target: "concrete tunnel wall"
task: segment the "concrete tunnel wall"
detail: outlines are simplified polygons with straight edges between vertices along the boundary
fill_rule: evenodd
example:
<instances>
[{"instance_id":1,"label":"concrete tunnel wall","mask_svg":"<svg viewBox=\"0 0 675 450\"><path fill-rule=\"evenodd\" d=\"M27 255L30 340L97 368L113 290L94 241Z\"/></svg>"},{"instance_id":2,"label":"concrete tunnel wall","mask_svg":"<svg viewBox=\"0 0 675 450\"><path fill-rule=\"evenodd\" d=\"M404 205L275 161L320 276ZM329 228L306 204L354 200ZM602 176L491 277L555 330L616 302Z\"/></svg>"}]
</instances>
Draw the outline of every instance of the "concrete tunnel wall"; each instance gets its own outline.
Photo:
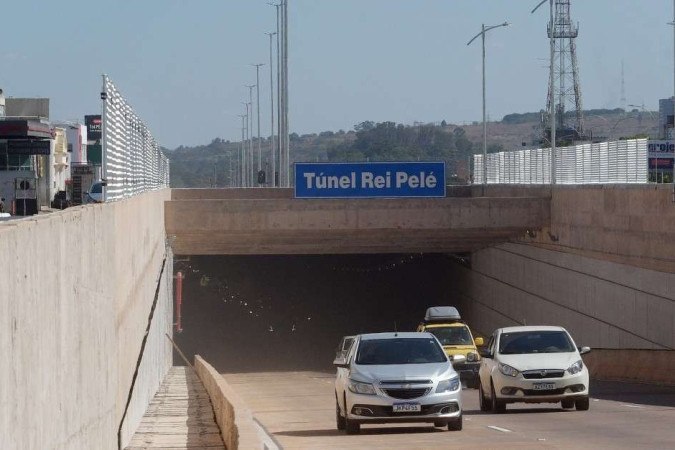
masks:
<instances>
[{"instance_id":1,"label":"concrete tunnel wall","mask_svg":"<svg viewBox=\"0 0 675 450\"><path fill-rule=\"evenodd\" d=\"M171 195L168 189L143 194L123 201L102 205L90 205L0 224L0 353L4 360L0 367L0 448L15 449L32 448L115 449L118 443L118 428L123 416L153 301L157 294L157 304L144 355L123 428L123 445L127 442L171 364L171 347L163 333L171 333L172 315L172 260L167 254L164 229L164 202Z\"/></svg>"},{"instance_id":2,"label":"concrete tunnel wall","mask_svg":"<svg viewBox=\"0 0 675 450\"><path fill-rule=\"evenodd\" d=\"M643 186L582 186L556 187L551 193L551 227L515 241L474 252L465 264L457 264L452 276L463 313L476 329L488 337L495 328L523 324L557 324L567 328L579 344L601 349L589 355L589 363L599 377L675 383L675 295L675 199L672 186ZM648 350L622 353L624 361L617 361L616 351L609 349ZM489 192L495 196L508 187L493 186ZM649 368L639 372L628 370L631 365ZM632 364L625 364L626 356L633 360Z\"/></svg>"}]
</instances>

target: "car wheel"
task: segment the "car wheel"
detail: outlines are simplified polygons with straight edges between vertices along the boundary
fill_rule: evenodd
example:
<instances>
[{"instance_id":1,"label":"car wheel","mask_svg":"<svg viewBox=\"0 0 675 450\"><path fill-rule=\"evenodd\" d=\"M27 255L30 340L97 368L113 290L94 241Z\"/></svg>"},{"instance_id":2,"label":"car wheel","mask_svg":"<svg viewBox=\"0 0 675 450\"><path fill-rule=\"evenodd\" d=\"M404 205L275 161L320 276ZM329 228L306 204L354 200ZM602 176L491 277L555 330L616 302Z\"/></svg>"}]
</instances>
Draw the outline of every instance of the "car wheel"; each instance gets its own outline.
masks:
<instances>
[{"instance_id":1,"label":"car wheel","mask_svg":"<svg viewBox=\"0 0 675 450\"><path fill-rule=\"evenodd\" d=\"M575 407L575 401L572 399L566 399L561 401L561 405L563 409L571 409Z\"/></svg>"},{"instance_id":2,"label":"car wheel","mask_svg":"<svg viewBox=\"0 0 675 450\"><path fill-rule=\"evenodd\" d=\"M489 401L485 396L483 390L482 384L479 380L478 386L479 392L479 396L480 410L484 412L488 411L491 409L491 405Z\"/></svg>"},{"instance_id":3,"label":"car wheel","mask_svg":"<svg viewBox=\"0 0 675 450\"><path fill-rule=\"evenodd\" d=\"M360 425L359 423L354 421L347 418L345 420L345 425L346 433L349 434L358 434L360 431Z\"/></svg>"},{"instance_id":4,"label":"car wheel","mask_svg":"<svg viewBox=\"0 0 675 450\"><path fill-rule=\"evenodd\" d=\"M585 411L589 410L590 404L589 397L582 397L584 398L577 399L575 402L576 409L579 411Z\"/></svg>"},{"instance_id":5,"label":"car wheel","mask_svg":"<svg viewBox=\"0 0 675 450\"><path fill-rule=\"evenodd\" d=\"M336 396L336 425L338 430L345 430L346 426L346 419L341 414L339 405L337 399L337 394Z\"/></svg>"},{"instance_id":6,"label":"car wheel","mask_svg":"<svg viewBox=\"0 0 675 450\"><path fill-rule=\"evenodd\" d=\"M498 413L500 414L505 412L506 410L506 405L503 401L499 401L497 398L493 382L491 380L491 411L494 413Z\"/></svg>"},{"instance_id":7,"label":"car wheel","mask_svg":"<svg viewBox=\"0 0 675 450\"><path fill-rule=\"evenodd\" d=\"M460 431L462 430L463 422L463 418L461 414L459 417L450 421L447 426L449 431Z\"/></svg>"}]
</instances>

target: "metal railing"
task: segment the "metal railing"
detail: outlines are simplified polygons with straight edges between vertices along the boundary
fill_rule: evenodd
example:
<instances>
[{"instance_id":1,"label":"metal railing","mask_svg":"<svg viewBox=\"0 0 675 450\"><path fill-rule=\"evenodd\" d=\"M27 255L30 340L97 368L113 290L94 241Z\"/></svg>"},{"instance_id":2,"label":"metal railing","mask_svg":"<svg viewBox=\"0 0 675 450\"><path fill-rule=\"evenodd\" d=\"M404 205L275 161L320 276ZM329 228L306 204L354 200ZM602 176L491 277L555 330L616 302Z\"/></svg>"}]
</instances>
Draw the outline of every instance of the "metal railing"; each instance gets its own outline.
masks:
<instances>
[{"instance_id":1,"label":"metal railing","mask_svg":"<svg viewBox=\"0 0 675 450\"><path fill-rule=\"evenodd\" d=\"M102 178L107 182L105 194L106 201L117 200L135 195L147 191L168 187L170 179L169 159L162 153L159 145L143 122L136 114L107 75L103 75L103 86L101 94L102 106Z\"/></svg>"},{"instance_id":2,"label":"metal railing","mask_svg":"<svg viewBox=\"0 0 675 450\"><path fill-rule=\"evenodd\" d=\"M617 184L648 183L648 152L646 139L638 139L586 144L557 148L555 154L556 159L555 184ZM492 153L487 156L487 184L551 184L551 148ZM474 184L483 184L483 155L474 155Z\"/></svg>"}]
</instances>

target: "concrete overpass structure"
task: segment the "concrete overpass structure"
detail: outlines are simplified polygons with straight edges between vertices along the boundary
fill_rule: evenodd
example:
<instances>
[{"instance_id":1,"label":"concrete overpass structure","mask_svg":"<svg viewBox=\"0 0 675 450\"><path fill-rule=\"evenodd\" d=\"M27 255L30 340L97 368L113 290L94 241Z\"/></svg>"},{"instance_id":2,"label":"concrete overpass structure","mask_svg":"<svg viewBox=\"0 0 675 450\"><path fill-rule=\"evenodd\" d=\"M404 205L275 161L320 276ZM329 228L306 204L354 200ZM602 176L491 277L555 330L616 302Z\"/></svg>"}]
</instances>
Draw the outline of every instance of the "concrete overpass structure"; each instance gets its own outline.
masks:
<instances>
[{"instance_id":1,"label":"concrete overpass structure","mask_svg":"<svg viewBox=\"0 0 675 450\"><path fill-rule=\"evenodd\" d=\"M42 216L0 224L0 261L4 286L0 291L0 350L7 363L0 366L0 446L4 448L116 448L128 444L150 402L172 365L171 348L165 334L172 335L172 245L177 254L249 254L335 252L471 251L471 256L456 264L448 276L465 316L482 334L504 325L555 321L567 327L578 340L597 349L587 361L596 375L673 383L675 336L675 205L672 186L590 186L545 188L490 186L484 199L471 189L437 201L402 201L320 202L291 200L289 191L155 191L110 204L83 206ZM226 412L220 429L235 427L226 399L212 402Z\"/></svg>"},{"instance_id":2,"label":"concrete overpass structure","mask_svg":"<svg viewBox=\"0 0 675 450\"><path fill-rule=\"evenodd\" d=\"M487 198L453 197L438 199L294 200L291 189L248 189L222 190L200 189L174 189L171 201L166 202L166 229L176 255L221 255L410 253L415 252L452 253L472 251L523 236L527 230L539 230L550 225L550 202L548 196L511 196Z\"/></svg>"}]
</instances>

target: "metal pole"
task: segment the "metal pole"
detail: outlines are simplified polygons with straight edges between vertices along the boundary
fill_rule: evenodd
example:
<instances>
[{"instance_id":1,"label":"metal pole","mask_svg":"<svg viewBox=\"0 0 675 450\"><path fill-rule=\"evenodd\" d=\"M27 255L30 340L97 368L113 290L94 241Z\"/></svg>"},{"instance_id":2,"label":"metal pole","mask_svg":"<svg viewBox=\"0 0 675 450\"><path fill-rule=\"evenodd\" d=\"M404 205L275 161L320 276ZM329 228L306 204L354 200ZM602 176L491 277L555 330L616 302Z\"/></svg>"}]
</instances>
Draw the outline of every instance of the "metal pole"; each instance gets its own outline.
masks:
<instances>
[{"instance_id":1,"label":"metal pole","mask_svg":"<svg viewBox=\"0 0 675 450\"><path fill-rule=\"evenodd\" d=\"M242 136L240 148L240 156L239 154L240 160L239 175L240 181L239 183L240 187L244 187L244 182L245 172L244 165L245 143L245 121L246 115L240 115L242 122L241 133L242 131Z\"/></svg>"},{"instance_id":2,"label":"metal pole","mask_svg":"<svg viewBox=\"0 0 675 450\"><path fill-rule=\"evenodd\" d=\"M284 20L284 70L284 129L285 151L284 159L285 161L285 173L286 187L290 187L290 144L289 135L290 131L289 124L289 113L288 98L289 94L288 83L288 16L287 12L288 0L284 0L283 14Z\"/></svg>"},{"instance_id":3,"label":"metal pole","mask_svg":"<svg viewBox=\"0 0 675 450\"><path fill-rule=\"evenodd\" d=\"M262 169L262 153L261 148L260 125L260 91L259 87L260 83L259 78L259 68L265 64L253 64L256 68L256 89L257 111L257 132L258 150L258 154L257 169L259 173ZM256 179L256 184L259 184Z\"/></svg>"},{"instance_id":4,"label":"metal pole","mask_svg":"<svg viewBox=\"0 0 675 450\"><path fill-rule=\"evenodd\" d=\"M273 46L272 37L278 33L272 32L266 33L269 37L270 44L269 51L270 82L271 118L270 148L271 173L270 174L271 186L276 188L276 169L275 146L274 121L274 101L273 62Z\"/></svg>"},{"instance_id":5,"label":"metal pole","mask_svg":"<svg viewBox=\"0 0 675 450\"><path fill-rule=\"evenodd\" d=\"M254 177L253 170L254 165L253 164L254 159L253 154L254 154L253 143L253 108L252 95L253 89L257 85L246 85L249 89L249 101L250 107L249 126L250 130L249 135L249 174L250 186L254 186L257 181Z\"/></svg>"},{"instance_id":6,"label":"metal pole","mask_svg":"<svg viewBox=\"0 0 675 450\"><path fill-rule=\"evenodd\" d=\"M486 55L485 48L485 24L482 24L482 100L483 124L483 196L486 196L487 176L487 134L486 111L486 90L485 59Z\"/></svg>"},{"instance_id":7,"label":"metal pole","mask_svg":"<svg viewBox=\"0 0 675 450\"><path fill-rule=\"evenodd\" d=\"M555 68L555 47L556 43L555 36L554 9L554 0L550 0L550 74L549 87L551 94L551 109L550 113L551 129L550 135L551 139L550 183L553 185L556 184L556 171L557 167L556 158L556 117L555 84L555 78L554 74Z\"/></svg>"},{"instance_id":8,"label":"metal pole","mask_svg":"<svg viewBox=\"0 0 675 450\"><path fill-rule=\"evenodd\" d=\"M279 187L283 186L282 180L283 176L281 169L282 165L282 149L281 134L282 136L281 117L281 45L280 10L281 4L276 4L276 20L277 18L276 27L277 62L276 66L277 72L277 136L278 134L276 150L279 169Z\"/></svg>"}]
</instances>

